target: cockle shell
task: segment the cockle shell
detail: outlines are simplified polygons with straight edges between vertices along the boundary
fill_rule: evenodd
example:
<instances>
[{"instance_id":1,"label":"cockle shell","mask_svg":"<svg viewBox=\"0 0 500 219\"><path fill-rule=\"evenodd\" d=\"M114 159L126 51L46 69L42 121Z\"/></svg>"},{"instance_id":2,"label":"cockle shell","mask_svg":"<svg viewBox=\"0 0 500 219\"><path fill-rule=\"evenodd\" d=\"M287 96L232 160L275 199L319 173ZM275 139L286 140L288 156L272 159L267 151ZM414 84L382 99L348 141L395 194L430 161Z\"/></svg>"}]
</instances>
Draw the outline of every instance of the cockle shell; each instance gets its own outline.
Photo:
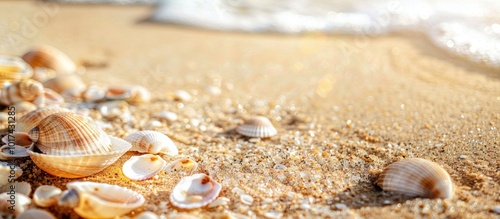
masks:
<instances>
[{"instance_id":1,"label":"cockle shell","mask_svg":"<svg viewBox=\"0 0 500 219\"><path fill-rule=\"evenodd\" d=\"M52 114L62 112L69 112L69 110L62 108L58 106L48 106L46 107L42 107L23 116L19 118L16 124L15 128L16 132L28 133L28 132L39 124L43 119Z\"/></svg>"},{"instance_id":2,"label":"cockle shell","mask_svg":"<svg viewBox=\"0 0 500 219\"><path fill-rule=\"evenodd\" d=\"M82 217L87 218L113 218L127 213L143 205L146 199L140 194L127 188L122 187L115 185L91 182L72 182L67 184L68 191L63 193L58 202L60 206L72 207L75 212Z\"/></svg>"},{"instance_id":3,"label":"cockle shell","mask_svg":"<svg viewBox=\"0 0 500 219\"><path fill-rule=\"evenodd\" d=\"M33 200L35 204L41 207L49 207L56 204L62 192L62 190L54 186L47 185L43 185L38 187L35 191L33 195Z\"/></svg>"},{"instance_id":4,"label":"cockle shell","mask_svg":"<svg viewBox=\"0 0 500 219\"><path fill-rule=\"evenodd\" d=\"M59 73L75 73L77 68L75 63L64 53L58 49L47 45L41 45L36 47L22 56L22 59L32 66L33 68L38 67L43 67L51 69Z\"/></svg>"},{"instance_id":5,"label":"cockle shell","mask_svg":"<svg viewBox=\"0 0 500 219\"><path fill-rule=\"evenodd\" d=\"M7 192L0 194L0 212L11 214L18 215L24 212L29 204L31 203L31 199L25 195L18 193L10 194ZM12 200L11 197L12 195L16 204L12 205L9 201Z\"/></svg>"},{"instance_id":6,"label":"cockle shell","mask_svg":"<svg viewBox=\"0 0 500 219\"><path fill-rule=\"evenodd\" d=\"M86 86L86 85L78 74L60 74L55 77L44 82L43 83L43 87L51 89L58 93L63 93L65 90L70 89L76 89L81 91L85 90Z\"/></svg>"},{"instance_id":7,"label":"cockle shell","mask_svg":"<svg viewBox=\"0 0 500 219\"><path fill-rule=\"evenodd\" d=\"M170 200L173 205L180 208L189 209L199 208L207 205L211 202L216 199L219 194L221 190L221 185L205 174L194 174L196 175L189 176L182 178L180 182L174 187L170 195Z\"/></svg>"},{"instance_id":8,"label":"cockle shell","mask_svg":"<svg viewBox=\"0 0 500 219\"><path fill-rule=\"evenodd\" d=\"M439 198L448 199L453 197L453 185L449 174L444 169L434 162L419 158L413 158L411 159L407 159L393 163L386 167L377 180L377 185L381 187L384 190L392 192L400 193L412 196L417 196L431 198Z\"/></svg>"},{"instance_id":9,"label":"cockle shell","mask_svg":"<svg viewBox=\"0 0 500 219\"><path fill-rule=\"evenodd\" d=\"M50 115L42 120L39 124L28 133L31 139L36 143L36 147L45 154L50 155L82 155L105 154L111 151L111 140L105 132L98 128L96 124L91 120L78 114L70 112L62 112Z\"/></svg>"},{"instance_id":10,"label":"cockle shell","mask_svg":"<svg viewBox=\"0 0 500 219\"><path fill-rule=\"evenodd\" d=\"M132 180L145 180L150 178L154 176L162 170L165 166L168 163L158 155L147 154L139 156L133 156L123 164L122 169L123 174L128 178Z\"/></svg>"},{"instance_id":11,"label":"cockle shell","mask_svg":"<svg viewBox=\"0 0 500 219\"><path fill-rule=\"evenodd\" d=\"M145 131L139 131L128 136L123 139L133 144L130 151L136 151L141 153L158 154L165 154L170 156L174 156L178 154L178 148L170 138L161 132L147 130Z\"/></svg>"},{"instance_id":12,"label":"cockle shell","mask_svg":"<svg viewBox=\"0 0 500 219\"><path fill-rule=\"evenodd\" d=\"M3 186L7 184L13 180L16 179L21 176L23 172L21 168L17 166L9 164L10 163L4 162L0 162L0 186Z\"/></svg>"},{"instance_id":13,"label":"cockle shell","mask_svg":"<svg viewBox=\"0 0 500 219\"><path fill-rule=\"evenodd\" d=\"M239 134L250 137L254 137L261 138L271 137L277 134L277 131L269 119L265 117L261 116L257 116L249 119L245 121L245 123L237 127L236 130Z\"/></svg>"},{"instance_id":14,"label":"cockle shell","mask_svg":"<svg viewBox=\"0 0 500 219\"><path fill-rule=\"evenodd\" d=\"M0 160L8 160L17 158L28 157L27 148L22 146L16 145L12 146L5 145L1 147L0 148Z\"/></svg>"},{"instance_id":15,"label":"cockle shell","mask_svg":"<svg viewBox=\"0 0 500 219\"><path fill-rule=\"evenodd\" d=\"M12 182L14 183L9 183L1 187L0 188L0 193L8 192L13 191L16 193L19 193L28 196L30 195L32 189L30 184L26 182Z\"/></svg>"},{"instance_id":16,"label":"cockle shell","mask_svg":"<svg viewBox=\"0 0 500 219\"><path fill-rule=\"evenodd\" d=\"M17 215L16 219L56 219L56 217L49 212L45 210L37 209L28 209L18 216Z\"/></svg>"},{"instance_id":17,"label":"cockle shell","mask_svg":"<svg viewBox=\"0 0 500 219\"><path fill-rule=\"evenodd\" d=\"M32 77L33 73L32 69L26 62L21 59L17 57L5 56L0 56L0 89L2 89L4 84L9 84L15 81L23 80Z\"/></svg>"},{"instance_id":18,"label":"cockle shell","mask_svg":"<svg viewBox=\"0 0 500 219\"><path fill-rule=\"evenodd\" d=\"M194 171L195 171L198 166L198 163L195 161L190 159L182 158L183 159L178 159L169 163L165 168L165 172L170 174L176 172L186 172L190 174Z\"/></svg>"},{"instance_id":19,"label":"cockle shell","mask_svg":"<svg viewBox=\"0 0 500 219\"><path fill-rule=\"evenodd\" d=\"M26 79L19 81L15 82L7 86L3 87L0 94L0 104L7 105L11 105L18 102L24 101L28 101L30 102L35 100L38 96L43 95L43 91L44 87L40 82L30 79Z\"/></svg>"}]
</instances>

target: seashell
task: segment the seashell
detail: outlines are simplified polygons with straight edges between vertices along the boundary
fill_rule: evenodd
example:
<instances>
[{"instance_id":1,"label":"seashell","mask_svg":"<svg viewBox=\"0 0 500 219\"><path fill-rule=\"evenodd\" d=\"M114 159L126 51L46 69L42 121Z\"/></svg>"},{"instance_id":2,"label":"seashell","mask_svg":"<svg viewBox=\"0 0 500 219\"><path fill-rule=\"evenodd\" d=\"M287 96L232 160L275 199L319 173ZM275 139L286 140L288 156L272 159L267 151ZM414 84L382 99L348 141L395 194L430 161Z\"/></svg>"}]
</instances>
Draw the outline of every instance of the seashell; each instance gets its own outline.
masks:
<instances>
[{"instance_id":1,"label":"seashell","mask_svg":"<svg viewBox=\"0 0 500 219\"><path fill-rule=\"evenodd\" d=\"M40 82L30 79L27 79L15 82L7 86L3 87L0 94L0 104L7 105L11 105L18 102L24 101L28 101L30 102L35 100L39 96L43 94L43 86Z\"/></svg>"},{"instance_id":2,"label":"seashell","mask_svg":"<svg viewBox=\"0 0 500 219\"><path fill-rule=\"evenodd\" d=\"M190 159L186 159L184 158L182 159L178 159L169 163L165 168L165 172L171 174L175 172L186 172L190 174L195 171L198 166L198 163L195 161Z\"/></svg>"},{"instance_id":3,"label":"seashell","mask_svg":"<svg viewBox=\"0 0 500 219\"><path fill-rule=\"evenodd\" d=\"M97 109L103 117L110 120L115 118L122 117L126 114L129 113L128 108L128 103L124 101L107 101L109 102L104 102L98 105Z\"/></svg>"},{"instance_id":4,"label":"seashell","mask_svg":"<svg viewBox=\"0 0 500 219\"><path fill-rule=\"evenodd\" d=\"M158 113L157 116L160 119L166 120L170 122L173 122L177 120L178 118L177 114L173 112L167 111L162 111Z\"/></svg>"},{"instance_id":5,"label":"seashell","mask_svg":"<svg viewBox=\"0 0 500 219\"><path fill-rule=\"evenodd\" d=\"M96 102L104 100L106 96L106 91L105 89L95 85L92 85L88 87L87 88L81 95L81 96L84 101L91 102Z\"/></svg>"},{"instance_id":6,"label":"seashell","mask_svg":"<svg viewBox=\"0 0 500 219\"><path fill-rule=\"evenodd\" d=\"M10 194L7 192L4 193L0 194L0 213L8 213L16 215L18 215L24 212L29 204L31 203L31 199L25 195L18 193ZM12 200L12 196L14 197L15 205L13 205L8 201Z\"/></svg>"},{"instance_id":7,"label":"seashell","mask_svg":"<svg viewBox=\"0 0 500 219\"><path fill-rule=\"evenodd\" d=\"M47 106L56 105L60 105L64 104L65 100L64 99L61 95L50 89L46 88L45 87L43 94L36 98L33 102L36 105L40 107Z\"/></svg>"},{"instance_id":8,"label":"seashell","mask_svg":"<svg viewBox=\"0 0 500 219\"><path fill-rule=\"evenodd\" d=\"M56 219L56 217L49 212L45 210L37 209L28 209L18 216L15 218L20 219Z\"/></svg>"},{"instance_id":9,"label":"seashell","mask_svg":"<svg viewBox=\"0 0 500 219\"><path fill-rule=\"evenodd\" d=\"M199 208L207 205L211 202L216 199L219 194L221 190L221 185L205 174L194 174L196 175L189 176L182 178L180 182L174 187L170 195L170 200L173 205L180 208L189 209Z\"/></svg>"},{"instance_id":10,"label":"seashell","mask_svg":"<svg viewBox=\"0 0 500 219\"><path fill-rule=\"evenodd\" d=\"M35 191L33 195L33 200L37 206L44 207L49 207L54 205L57 204L59 198L62 192L62 190L54 186L47 185L43 185L38 187Z\"/></svg>"},{"instance_id":11,"label":"seashell","mask_svg":"<svg viewBox=\"0 0 500 219\"><path fill-rule=\"evenodd\" d=\"M129 87L125 86L111 86L107 88L106 95L106 99L111 100L125 100L131 97L132 95L131 90Z\"/></svg>"},{"instance_id":12,"label":"seashell","mask_svg":"<svg viewBox=\"0 0 500 219\"><path fill-rule=\"evenodd\" d=\"M36 47L22 56L22 59L34 68L37 67L43 67L52 69L58 73L75 73L77 68L75 63L63 52L53 47L46 45L42 45Z\"/></svg>"},{"instance_id":13,"label":"seashell","mask_svg":"<svg viewBox=\"0 0 500 219\"><path fill-rule=\"evenodd\" d=\"M32 189L30 184L26 182L15 182L13 183L9 183L1 187L0 188L0 193L4 193L5 192L10 193L8 192L14 191L15 193L19 193L28 196L30 195Z\"/></svg>"},{"instance_id":14,"label":"seashell","mask_svg":"<svg viewBox=\"0 0 500 219\"><path fill-rule=\"evenodd\" d=\"M151 94L148 89L142 86L136 85L130 87L130 97L127 98L126 101L132 104L148 103L151 99Z\"/></svg>"},{"instance_id":15,"label":"seashell","mask_svg":"<svg viewBox=\"0 0 500 219\"><path fill-rule=\"evenodd\" d=\"M97 125L91 120L78 114L70 112L61 112L50 115L45 118L34 128L28 132L31 139L36 143L36 147L45 154L50 155L82 155L105 154L111 151L111 141L106 133L97 127Z\"/></svg>"},{"instance_id":16,"label":"seashell","mask_svg":"<svg viewBox=\"0 0 500 219\"><path fill-rule=\"evenodd\" d=\"M75 212L82 217L87 218L114 218L125 214L143 205L146 199L140 194L127 188L103 183L87 182L72 182L67 184L68 191L63 193L58 202L60 206L72 207Z\"/></svg>"},{"instance_id":17,"label":"seashell","mask_svg":"<svg viewBox=\"0 0 500 219\"><path fill-rule=\"evenodd\" d=\"M187 91L183 90L175 90L173 94L174 100L183 102L187 102L191 100L192 98L192 97Z\"/></svg>"},{"instance_id":18,"label":"seashell","mask_svg":"<svg viewBox=\"0 0 500 219\"><path fill-rule=\"evenodd\" d=\"M21 168L17 166L9 164L9 163L0 161L0 186L3 186L7 184L13 180L14 179L16 179L21 176L23 172Z\"/></svg>"},{"instance_id":19,"label":"seashell","mask_svg":"<svg viewBox=\"0 0 500 219\"><path fill-rule=\"evenodd\" d=\"M0 160L8 160L17 158L28 157L27 148L22 146L17 145L11 146L6 145L1 147L0 148Z\"/></svg>"},{"instance_id":20,"label":"seashell","mask_svg":"<svg viewBox=\"0 0 500 219\"><path fill-rule=\"evenodd\" d=\"M21 117L21 116L26 114L37 109L38 107L34 104L31 102L25 101L22 101L18 102L13 104L13 105L15 109L16 113L16 117Z\"/></svg>"},{"instance_id":21,"label":"seashell","mask_svg":"<svg viewBox=\"0 0 500 219\"><path fill-rule=\"evenodd\" d=\"M33 68L33 76L30 78L32 79L43 83L44 82L57 76L57 72L52 69L47 68L43 67L37 67Z\"/></svg>"},{"instance_id":22,"label":"seashell","mask_svg":"<svg viewBox=\"0 0 500 219\"><path fill-rule=\"evenodd\" d=\"M261 116L257 116L249 119L245 121L245 123L237 127L236 130L239 134L250 137L254 137L261 138L271 137L277 134L277 131L268 118Z\"/></svg>"},{"instance_id":23,"label":"seashell","mask_svg":"<svg viewBox=\"0 0 500 219\"><path fill-rule=\"evenodd\" d=\"M82 91L84 91L86 87L86 85L78 74L60 74L55 77L44 82L43 81L43 86L46 88L51 89L58 93L62 93L64 91L68 89L74 89Z\"/></svg>"},{"instance_id":24,"label":"seashell","mask_svg":"<svg viewBox=\"0 0 500 219\"><path fill-rule=\"evenodd\" d=\"M100 172L115 162L120 157L130 149L131 147L130 143L118 138L109 135L111 142L112 148L110 152L104 154L84 155L63 155L59 156L40 153L34 144L28 149L28 153L35 164L44 171L52 175L67 178L79 178L91 175Z\"/></svg>"},{"instance_id":25,"label":"seashell","mask_svg":"<svg viewBox=\"0 0 500 219\"><path fill-rule=\"evenodd\" d=\"M174 143L169 137L162 133L155 131L148 130L146 131L139 131L132 134L124 138L124 140L129 142L133 145L130 151L136 151L141 153L158 154L165 154L170 156L174 156L178 154L178 150L176 145Z\"/></svg>"},{"instance_id":26,"label":"seashell","mask_svg":"<svg viewBox=\"0 0 500 219\"><path fill-rule=\"evenodd\" d=\"M379 177L376 184L381 187L383 190L393 192L400 193L412 196L417 196L431 198L439 198L448 199L453 197L453 186L452 181L448 173L436 163L420 158L414 158L410 159L407 159L393 163L386 167L385 169Z\"/></svg>"},{"instance_id":27,"label":"seashell","mask_svg":"<svg viewBox=\"0 0 500 219\"><path fill-rule=\"evenodd\" d=\"M0 89L2 89L4 84L9 84L13 82L31 78L33 74L32 68L23 60L21 58L8 56L0 56Z\"/></svg>"},{"instance_id":28,"label":"seashell","mask_svg":"<svg viewBox=\"0 0 500 219\"><path fill-rule=\"evenodd\" d=\"M30 146L32 142L27 133L19 132L15 132L11 134L10 133L2 138L2 142L6 144L11 146L13 145L26 146ZM13 141L13 143L11 142L8 141Z\"/></svg>"},{"instance_id":29,"label":"seashell","mask_svg":"<svg viewBox=\"0 0 500 219\"><path fill-rule=\"evenodd\" d=\"M135 217L133 218L136 219L159 219L160 217L156 214L152 212L148 211L141 213Z\"/></svg>"},{"instance_id":30,"label":"seashell","mask_svg":"<svg viewBox=\"0 0 500 219\"><path fill-rule=\"evenodd\" d=\"M16 124L16 129L15 127L16 132L22 132L27 133L32 129L38 125L43 119L52 114L60 112L69 112L69 110L62 108L58 106L48 106L46 107L42 107L23 116L19 118ZM20 144L16 143L18 145L22 145L24 144Z\"/></svg>"},{"instance_id":31,"label":"seashell","mask_svg":"<svg viewBox=\"0 0 500 219\"><path fill-rule=\"evenodd\" d=\"M158 155L147 154L139 156L133 156L123 164L122 169L123 174L128 178L132 180L144 180L148 179L152 177L161 171L165 166L168 163Z\"/></svg>"}]
</instances>

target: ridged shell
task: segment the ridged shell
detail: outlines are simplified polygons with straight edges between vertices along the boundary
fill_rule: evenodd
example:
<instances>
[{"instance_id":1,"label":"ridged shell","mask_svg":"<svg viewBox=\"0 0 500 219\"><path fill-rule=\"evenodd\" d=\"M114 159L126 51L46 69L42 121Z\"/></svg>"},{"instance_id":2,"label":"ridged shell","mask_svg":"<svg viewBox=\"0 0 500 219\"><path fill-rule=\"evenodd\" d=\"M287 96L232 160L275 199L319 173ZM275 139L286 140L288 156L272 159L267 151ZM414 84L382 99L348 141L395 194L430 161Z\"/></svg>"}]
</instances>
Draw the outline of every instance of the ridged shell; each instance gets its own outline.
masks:
<instances>
[{"instance_id":1,"label":"ridged shell","mask_svg":"<svg viewBox=\"0 0 500 219\"><path fill-rule=\"evenodd\" d=\"M413 196L417 196L431 198L441 198L445 199L452 198L453 194L453 186L452 181L448 173L436 163L420 158L414 158L410 159L407 159L393 163L386 167L385 169L379 177L376 184L384 190Z\"/></svg>"},{"instance_id":2,"label":"ridged shell","mask_svg":"<svg viewBox=\"0 0 500 219\"><path fill-rule=\"evenodd\" d=\"M45 210L37 209L29 209L27 210L18 216L17 215L17 219L56 219L56 217L49 212Z\"/></svg>"},{"instance_id":3,"label":"ridged shell","mask_svg":"<svg viewBox=\"0 0 500 219\"><path fill-rule=\"evenodd\" d=\"M38 96L43 95L43 91L44 87L40 82L34 80L28 79L15 82L7 86L3 87L0 94L0 104L7 105L11 105L15 103L23 101L27 101L31 102L35 100Z\"/></svg>"},{"instance_id":4,"label":"ridged shell","mask_svg":"<svg viewBox=\"0 0 500 219\"><path fill-rule=\"evenodd\" d=\"M28 147L30 146L32 142L27 133L21 132L15 132L11 134L10 133L2 138L2 142L7 145L9 145L9 142L9 141L13 141L15 146L16 145ZM11 143L10 143L11 146L13 144Z\"/></svg>"},{"instance_id":5,"label":"ridged shell","mask_svg":"<svg viewBox=\"0 0 500 219\"><path fill-rule=\"evenodd\" d=\"M9 179L16 179L21 176L23 172L21 168L17 166L14 167L14 173L15 174L11 175L11 166L9 163L5 162L0 162L0 186L3 186L9 183Z\"/></svg>"},{"instance_id":6,"label":"ridged shell","mask_svg":"<svg viewBox=\"0 0 500 219\"><path fill-rule=\"evenodd\" d=\"M190 159L182 158L183 159L178 159L169 163L165 168L165 172L171 174L175 172L185 172L190 174L194 171L195 171L198 166L198 163L195 161Z\"/></svg>"},{"instance_id":7,"label":"ridged shell","mask_svg":"<svg viewBox=\"0 0 500 219\"><path fill-rule=\"evenodd\" d=\"M31 139L36 143L36 147L45 154L50 155L83 155L106 154L112 150L111 141L108 136L103 130L99 129L93 121L78 114L70 112L62 112L50 115L42 120L39 124L28 133Z\"/></svg>"},{"instance_id":8,"label":"ridged shell","mask_svg":"<svg viewBox=\"0 0 500 219\"><path fill-rule=\"evenodd\" d=\"M5 56L0 56L0 89L3 89L3 84L10 83L21 80L28 79L33 76L33 71L31 67L27 63L21 59L17 57Z\"/></svg>"},{"instance_id":9,"label":"ridged shell","mask_svg":"<svg viewBox=\"0 0 500 219\"><path fill-rule=\"evenodd\" d=\"M29 204L31 203L31 199L25 195L21 194L22 193L8 194L7 192L5 193L0 194L0 212L9 213L13 213L14 215L18 215L24 212ZM13 205L9 202L11 199L12 194L13 196L14 194L15 205ZM11 207L13 207L13 211L12 211Z\"/></svg>"},{"instance_id":10,"label":"ridged shell","mask_svg":"<svg viewBox=\"0 0 500 219\"><path fill-rule=\"evenodd\" d=\"M189 176L182 178L180 182L174 187L170 195L170 200L173 205L180 208L189 209L199 208L207 205L211 202L216 199L219 194L221 190L221 185L205 174L194 174L196 175Z\"/></svg>"},{"instance_id":11,"label":"ridged shell","mask_svg":"<svg viewBox=\"0 0 500 219\"><path fill-rule=\"evenodd\" d=\"M58 49L47 45L40 45L23 55L22 59L32 66L33 68L38 67L43 67L52 69L59 73L75 73L77 68L75 63L64 53Z\"/></svg>"},{"instance_id":12,"label":"ridged shell","mask_svg":"<svg viewBox=\"0 0 500 219\"><path fill-rule=\"evenodd\" d=\"M174 156L178 154L178 148L170 138L164 134L160 132L147 130L148 131L139 131L128 136L123 139L133 144L130 151L136 151L141 153L158 154L165 154L170 156Z\"/></svg>"},{"instance_id":13,"label":"ridged shell","mask_svg":"<svg viewBox=\"0 0 500 219\"><path fill-rule=\"evenodd\" d=\"M58 106L48 106L46 107L42 107L23 116L19 118L16 124L16 132L20 132L27 133L32 129L38 125L43 119L52 114L62 112L69 112L69 110L62 108Z\"/></svg>"},{"instance_id":14,"label":"ridged shell","mask_svg":"<svg viewBox=\"0 0 500 219\"><path fill-rule=\"evenodd\" d=\"M239 134L250 137L254 137L261 138L271 137L277 134L277 131L269 119L265 117L261 116L256 116L245 121L245 123L237 127L236 130Z\"/></svg>"},{"instance_id":15,"label":"ridged shell","mask_svg":"<svg viewBox=\"0 0 500 219\"><path fill-rule=\"evenodd\" d=\"M103 183L87 182L72 182L67 184L68 191L63 194L59 200L59 205L68 207L72 207L75 212L82 217L87 218L112 218L126 214L131 211L142 206L146 199L140 194L127 188Z\"/></svg>"},{"instance_id":16,"label":"ridged shell","mask_svg":"<svg viewBox=\"0 0 500 219\"><path fill-rule=\"evenodd\" d=\"M161 171L165 166L168 163L158 155L146 154L139 156L133 156L123 164L122 169L123 174L128 178L132 180L145 180L151 178Z\"/></svg>"},{"instance_id":17,"label":"ridged shell","mask_svg":"<svg viewBox=\"0 0 500 219\"><path fill-rule=\"evenodd\" d=\"M35 191L33 195L33 200L37 206L44 207L48 207L52 206L56 204L62 192L62 190L54 186L47 185L43 185L38 187Z\"/></svg>"},{"instance_id":18,"label":"ridged shell","mask_svg":"<svg viewBox=\"0 0 500 219\"><path fill-rule=\"evenodd\" d=\"M111 136L109 136L112 146L111 151L105 154L83 155L68 155L62 156L41 154L34 145L27 149L32 160L39 168L52 175L67 178L79 178L91 175L100 172L115 162L120 157L130 149L131 147L130 143L118 138Z\"/></svg>"},{"instance_id":19,"label":"ridged shell","mask_svg":"<svg viewBox=\"0 0 500 219\"><path fill-rule=\"evenodd\" d=\"M58 93L61 93L68 89L76 89L81 91L85 90L86 86L86 85L78 74L60 74L55 77L44 82L43 83L43 87L51 89Z\"/></svg>"},{"instance_id":20,"label":"ridged shell","mask_svg":"<svg viewBox=\"0 0 500 219\"><path fill-rule=\"evenodd\" d=\"M25 157L28 157L27 148L22 146L16 145L12 146L5 145L1 147L0 148L0 160L7 160Z\"/></svg>"},{"instance_id":21,"label":"ridged shell","mask_svg":"<svg viewBox=\"0 0 500 219\"><path fill-rule=\"evenodd\" d=\"M15 193L19 193L28 196L30 195L32 189L30 184L26 182L15 182L13 183L9 183L1 187L0 188L0 193L8 192L6 193L8 193L12 191L12 189Z\"/></svg>"}]
</instances>

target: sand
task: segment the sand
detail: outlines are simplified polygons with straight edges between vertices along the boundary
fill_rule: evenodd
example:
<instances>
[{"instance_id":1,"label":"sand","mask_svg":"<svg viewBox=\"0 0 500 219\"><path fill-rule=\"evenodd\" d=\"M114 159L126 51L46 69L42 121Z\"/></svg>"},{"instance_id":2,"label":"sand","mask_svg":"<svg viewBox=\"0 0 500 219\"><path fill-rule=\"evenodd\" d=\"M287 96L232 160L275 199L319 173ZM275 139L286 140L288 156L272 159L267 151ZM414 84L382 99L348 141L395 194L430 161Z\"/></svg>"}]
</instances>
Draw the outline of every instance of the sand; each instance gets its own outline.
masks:
<instances>
[{"instance_id":1,"label":"sand","mask_svg":"<svg viewBox=\"0 0 500 219\"><path fill-rule=\"evenodd\" d=\"M150 89L154 97L153 103L128 106L134 118L128 123L119 118L111 121L89 111L95 119L113 125L105 132L120 137L147 128L164 132L174 140L179 149L179 155L174 157L162 155L165 160L172 161L178 158L191 158L201 164L196 173L207 173L224 186L219 196L230 198L229 205L188 211L175 208L168 201L169 192L184 174L160 174L153 179L138 182L129 180L121 173L121 164L137 152L128 152L116 163L102 172L79 180L102 182L128 187L144 195L148 201L143 207L130 213L129 218L147 209L165 217L185 216L189 218L232 217L263 218L267 217L300 218L332 217L337 218L499 218L491 209L500 204L500 162L498 125L500 114L500 74L498 70L485 68L448 55L433 47L422 36L404 35L377 37L353 36L334 36L317 33L294 35L229 33L148 22L147 18L153 8L148 6L122 6L52 5L28 1L0 2L0 50L2 54L21 55L34 45L49 44L62 50L79 63L89 66L82 75L86 83L99 85L140 84ZM373 183L384 167L395 161L413 157L424 158L438 163L450 174L455 186L455 196L449 200L414 198L382 191ZM260 114L271 119L279 134L269 139L249 139L233 131L247 117ZM30 182L33 188L48 184L64 188L66 183L76 180L54 177L43 172L28 159L21 159L17 161L25 173L17 180ZM147 127L159 111L172 111L180 117L174 122L162 121L161 127ZM172 94L177 88L187 91L194 97L190 102L173 101ZM60 218L79 218L68 208L47 208ZM207 91L206 86L220 87L222 95L214 95ZM253 203L243 203L240 192L253 196ZM35 22L35 28L30 30L28 22Z\"/></svg>"}]
</instances>

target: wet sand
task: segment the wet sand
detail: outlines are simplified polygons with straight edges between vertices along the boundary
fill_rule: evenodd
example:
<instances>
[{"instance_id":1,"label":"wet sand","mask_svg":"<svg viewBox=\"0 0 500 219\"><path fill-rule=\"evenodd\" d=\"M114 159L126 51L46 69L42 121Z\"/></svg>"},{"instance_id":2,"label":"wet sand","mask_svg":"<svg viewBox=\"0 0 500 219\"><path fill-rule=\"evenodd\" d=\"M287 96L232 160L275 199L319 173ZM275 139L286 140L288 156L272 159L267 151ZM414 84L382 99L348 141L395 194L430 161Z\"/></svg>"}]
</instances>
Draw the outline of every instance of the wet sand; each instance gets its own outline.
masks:
<instances>
[{"instance_id":1,"label":"wet sand","mask_svg":"<svg viewBox=\"0 0 500 219\"><path fill-rule=\"evenodd\" d=\"M89 66L82 76L88 84L108 85L119 84L140 84L153 91L154 101L148 104L130 105L133 121L128 124L119 119L112 121L102 118L94 111L90 115L113 126L105 132L120 137L145 128L158 112L168 110L180 116L176 122L162 121L162 126L154 128L169 135L179 147L179 156L162 156L167 161L185 157L196 160L202 166L196 172L209 174L223 186L220 196L230 198L229 205L188 211L173 208L167 200L171 190L183 174L169 175L162 173L153 179L139 182L127 180L121 172L121 164L136 153L128 152L116 163L101 173L77 180L103 182L125 186L143 194L148 202L127 216L132 217L146 209L168 218L181 215L204 218L225 216L262 218L281 215L285 218L316 217L355 218L499 218L491 209L500 204L500 162L498 125L500 116L500 71L466 63L431 46L420 36L389 36L372 38L360 36L331 36L318 33L295 35L228 33L147 22L147 18L153 8L146 6L123 6L49 5L40 3L11 1L0 3L0 50L2 54L21 55L35 44L49 44L62 50L76 61ZM384 167L395 161L412 157L424 158L438 163L450 174L455 186L455 196L449 200L414 198L384 192L373 183ZM269 139L250 139L237 134L233 129L251 115L263 115L271 119L279 134ZM25 172L18 180L30 182L34 188L49 184L64 188L66 183L76 180L53 177L43 172L28 159L16 161ZM178 89L187 90L194 99L187 102L173 101L171 93ZM60 217L78 218L70 209L54 207L48 209ZM253 204L243 204L237 187L254 198ZM206 85L220 87L222 95L213 95L206 91Z\"/></svg>"}]
</instances>

